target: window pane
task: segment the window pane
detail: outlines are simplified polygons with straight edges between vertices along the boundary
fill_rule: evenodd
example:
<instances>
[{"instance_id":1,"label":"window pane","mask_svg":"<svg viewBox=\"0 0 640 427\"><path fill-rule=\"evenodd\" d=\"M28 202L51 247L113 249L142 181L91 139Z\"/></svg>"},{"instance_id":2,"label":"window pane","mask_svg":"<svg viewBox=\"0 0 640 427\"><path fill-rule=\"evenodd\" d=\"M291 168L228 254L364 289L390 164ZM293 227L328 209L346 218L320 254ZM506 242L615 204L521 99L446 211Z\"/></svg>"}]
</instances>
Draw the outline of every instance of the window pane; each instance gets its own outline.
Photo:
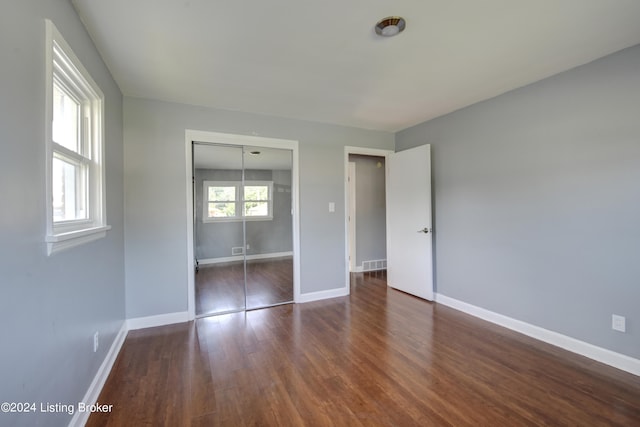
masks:
<instances>
[{"instance_id":1,"label":"window pane","mask_svg":"<svg viewBox=\"0 0 640 427\"><path fill-rule=\"evenodd\" d=\"M269 199L268 186L244 186L244 200L261 200L265 201Z\"/></svg>"},{"instance_id":2,"label":"window pane","mask_svg":"<svg viewBox=\"0 0 640 427\"><path fill-rule=\"evenodd\" d=\"M52 190L53 216L54 222L84 219L88 216L85 207L85 181L82 166L54 156L52 166Z\"/></svg>"},{"instance_id":3,"label":"window pane","mask_svg":"<svg viewBox=\"0 0 640 427\"><path fill-rule=\"evenodd\" d=\"M219 203L213 203L209 202L208 205L208 218L216 218L235 217L235 202Z\"/></svg>"},{"instance_id":4,"label":"window pane","mask_svg":"<svg viewBox=\"0 0 640 427\"><path fill-rule=\"evenodd\" d=\"M262 216L268 216L269 211L268 210L268 202L244 202L244 212L245 216L249 217Z\"/></svg>"},{"instance_id":5,"label":"window pane","mask_svg":"<svg viewBox=\"0 0 640 427\"><path fill-rule=\"evenodd\" d=\"M79 127L80 107L79 103L69 96L58 84L54 83L53 92L53 112L52 135L53 141L75 152L80 153L79 148Z\"/></svg>"},{"instance_id":6,"label":"window pane","mask_svg":"<svg viewBox=\"0 0 640 427\"><path fill-rule=\"evenodd\" d=\"M234 186L226 186L222 187L218 186L209 186L208 189L208 201L235 201L236 191Z\"/></svg>"}]
</instances>

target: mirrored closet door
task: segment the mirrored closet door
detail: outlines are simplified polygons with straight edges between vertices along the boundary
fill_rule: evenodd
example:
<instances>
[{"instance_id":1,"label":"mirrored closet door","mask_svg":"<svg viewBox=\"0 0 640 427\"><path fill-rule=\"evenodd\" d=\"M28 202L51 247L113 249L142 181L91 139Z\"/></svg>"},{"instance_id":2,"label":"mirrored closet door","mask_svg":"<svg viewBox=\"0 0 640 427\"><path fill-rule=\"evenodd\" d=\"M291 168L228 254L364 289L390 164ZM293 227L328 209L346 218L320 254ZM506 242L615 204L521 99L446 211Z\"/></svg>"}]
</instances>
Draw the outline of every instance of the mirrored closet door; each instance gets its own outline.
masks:
<instances>
[{"instance_id":1,"label":"mirrored closet door","mask_svg":"<svg viewBox=\"0 0 640 427\"><path fill-rule=\"evenodd\" d=\"M194 210L194 234L196 315L200 317L273 306L293 301L292 174L292 154L291 150L245 146L230 146L193 142Z\"/></svg>"}]
</instances>

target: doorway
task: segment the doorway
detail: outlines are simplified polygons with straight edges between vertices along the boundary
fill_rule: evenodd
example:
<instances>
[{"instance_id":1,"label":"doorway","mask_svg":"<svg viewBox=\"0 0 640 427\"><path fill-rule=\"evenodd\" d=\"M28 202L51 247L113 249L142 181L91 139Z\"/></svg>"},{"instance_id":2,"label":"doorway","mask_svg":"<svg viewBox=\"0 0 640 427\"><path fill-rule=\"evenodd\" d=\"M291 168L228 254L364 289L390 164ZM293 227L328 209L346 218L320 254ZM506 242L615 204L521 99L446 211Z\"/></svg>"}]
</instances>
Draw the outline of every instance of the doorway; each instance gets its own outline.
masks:
<instances>
[{"instance_id":1,"label":"doorway","mask_svg":"<svg viewBox=\"0 0 640 427\"><path fill-rule=\"evenodd\" d=\"M299 292L298 277L297 158L297 145L295 141L272 140L265 138L209 133L198 133L201 137L190 142L191 174L190 204L192 213L190 248L190 289L189 310L193 318L256 309L294 302Z\"/></svg>"},{"instance_id":2,"label":"doorway","mask_svg":"<svg viewBox=\"0 0 640 427\"><path fill-rule=\"evenodd\" d=\"M355 154L349 154L349 212L348 216L349 224L349 268L352 273L371 271L378 271L386 269L386 233L385 158L381 156L374 156Z\"/></svg>"},{"instance_id":3,"label":"doorway","mask_svg":"<svg viewBox=\"0 0 640 427\"><path fill-rule=\"evenodd\" d=\"M394 152L387 150L346 146L345 151L345 189L346 207L345 217L346 241L345 249L346 267L345 287L350 290L351 273L382 271L386 269L386 157Z\"/></svg>"},{"instance_id":4,"label":"doorway","mask_svg":"<svg viewBox=\"0 0 640 427\"><path fill-rule=\"evenodd\" d=\"M430 301L434 299L433 281L432 218L431 203L431 146L426 144L396 153L389 150L373 149L346 146L344 151L345 201L345 275L345 288L349 294L351 275L349 257L353 238L350 238L349 225L350 202L349 157L354 154L384 157L385 161L386 217L386 254L387 284L391 287Z\"/></svg>"}]
</instances>

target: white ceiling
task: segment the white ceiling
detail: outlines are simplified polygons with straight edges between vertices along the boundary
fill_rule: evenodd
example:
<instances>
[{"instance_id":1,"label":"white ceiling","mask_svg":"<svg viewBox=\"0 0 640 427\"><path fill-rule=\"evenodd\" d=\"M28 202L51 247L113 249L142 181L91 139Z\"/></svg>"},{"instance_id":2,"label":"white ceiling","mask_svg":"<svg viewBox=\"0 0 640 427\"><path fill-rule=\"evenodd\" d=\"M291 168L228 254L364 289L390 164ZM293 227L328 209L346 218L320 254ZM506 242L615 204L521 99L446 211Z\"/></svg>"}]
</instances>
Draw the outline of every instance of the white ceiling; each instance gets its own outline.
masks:
<instances>
[{"instance_id":1,"label":"white ceiling","mask_svg":"<svg viewBox=\"0 0 640 427\"><path fill-rule=\"evenodd\" d=\"M622 49L640 43L640 0L631 0L188 0L72 0L124 95L388 131L396 131L533 82ZM395 38L376 37L373 27L380 18L399 14L407 20L407 29Z\"/></svg>"}]
</instances>

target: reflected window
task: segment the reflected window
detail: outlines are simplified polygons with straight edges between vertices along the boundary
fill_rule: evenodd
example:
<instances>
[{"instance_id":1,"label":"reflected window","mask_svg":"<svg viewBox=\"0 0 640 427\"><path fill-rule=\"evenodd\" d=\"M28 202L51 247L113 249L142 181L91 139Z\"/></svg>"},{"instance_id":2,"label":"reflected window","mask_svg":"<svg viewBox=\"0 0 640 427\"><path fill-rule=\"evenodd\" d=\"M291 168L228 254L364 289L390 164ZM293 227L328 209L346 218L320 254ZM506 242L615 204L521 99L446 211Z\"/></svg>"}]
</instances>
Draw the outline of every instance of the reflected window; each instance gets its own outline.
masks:
<instances>
[{"instance_id":1,"label":"reflected window","mask_svg":"<svg viewBox=\"0 0 640 427\"><path fill-rule=\"evenodd\" d=\"M249 220L273 220L273 181L248 181L244 183L235 181L204 181L203 214L203 222L239 221L244 219Z\"/></svg>"}]
</instances>

